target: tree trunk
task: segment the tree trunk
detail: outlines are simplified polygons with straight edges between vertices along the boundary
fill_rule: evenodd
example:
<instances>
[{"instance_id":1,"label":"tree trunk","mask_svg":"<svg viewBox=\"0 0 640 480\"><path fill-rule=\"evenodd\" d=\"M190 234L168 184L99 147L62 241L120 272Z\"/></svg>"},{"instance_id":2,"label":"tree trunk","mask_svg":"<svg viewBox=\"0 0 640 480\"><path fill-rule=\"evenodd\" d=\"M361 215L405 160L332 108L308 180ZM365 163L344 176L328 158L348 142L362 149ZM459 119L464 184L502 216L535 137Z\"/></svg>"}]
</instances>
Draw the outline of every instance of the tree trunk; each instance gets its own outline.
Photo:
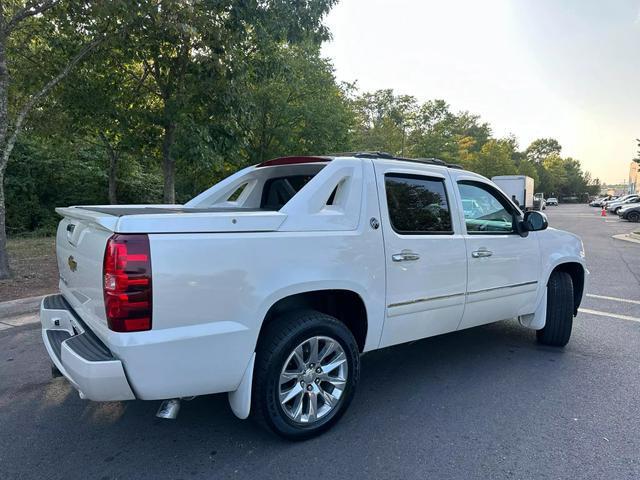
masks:
<instances>
[{"instance_id":1,"label":"tree trunk","mask_svg":"<svg viewBox=\"0 0 640 480\"><path fill-rule=\"evenodd\" d=\"M173 123L169 123L164 126L164 133L162 147L164 186L164 191L163 193L164 203L171 204L175 204L175 161L171 154L171 150L175 140L175 135L176 125Z\"/></svg>"},{"instance_id":2,"label":"tree trunk","mask_svg":"<svg viewBox=\"0 0 640 480\"><path fill-rule=\"evenodd\" d=\"M10 278L11 274L9 266L8 252L6 246L6 212L4 186L4 173L6 168L5 155L4 155L6 146L8 129L8 89L9 77L6 60L5 42L6 38L4 32L0 32L0 279L5 279Z\"/></svg>"},{"instance_id":3,"label":"tree trunk","mask_svg":"<svg viewBox=\"0 0 640 480\"><path fill-rule=\"evenodd\" d=\"M108 198L110 204L114 205L118 203L117 198L117 179L118 157L117 153L110 151L109 154L108 182Z\"/></svg>"},{"instance_id":4,"label":"tree trunk","mask_svg":"<svg viewBox=\"0 0 640 480\"><path fill-rule=\"evenodd\" d=\"M11 274L9 267L8 255L6 247L6 212L4 186L4 175L12 150L23 127L24 122L32 108L44 97L102 40L98 38L83 46L80 50L57 75L52 78L38 91L29 97L21 108L17 111L10 130L10 122L8 108L9 73L6 60L6 49L7 39L11 32L21 22L27 18L41 14L57 5L57 0L49 0L34 7L29 1L26 6L15 13L11 20L7 23L4 18L0 18L0 279L9 278Z\"/></svg>"},{"instance_id":5,"label":"tree trunk","mask_svg":"<svg viewBox=\"0 0 640 480\"><path fill-rule=\"evenodd\" d=\"M6 213L4 193L4 173L0 171L0 279L6 279L11 277L11 272L9 266L9 261L7 249L6 224Z\"/></svg>"},{"instance_id":6,"label":"tree trunk","mask_svg":"<svg viewBox=\"0 0 640 480\"><path fill-rule=\"evenodd\" d=\"M101 132L99 133L99 137L103 144L104 144L109 162L108 169L108 199L110 204L113 205L117 204L117 175L119 155L118 150L113 147L105 134Z\"/></svg>"}]
</instances>

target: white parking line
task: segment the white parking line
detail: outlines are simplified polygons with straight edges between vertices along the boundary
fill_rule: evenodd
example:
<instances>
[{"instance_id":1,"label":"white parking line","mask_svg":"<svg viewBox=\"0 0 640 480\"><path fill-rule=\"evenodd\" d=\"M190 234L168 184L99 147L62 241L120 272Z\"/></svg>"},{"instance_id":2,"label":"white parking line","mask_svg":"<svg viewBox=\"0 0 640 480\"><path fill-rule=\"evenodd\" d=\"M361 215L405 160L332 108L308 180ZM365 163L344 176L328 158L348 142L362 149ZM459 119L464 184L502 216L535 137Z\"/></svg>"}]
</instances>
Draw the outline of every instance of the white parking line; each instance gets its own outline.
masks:
<instances>
[{"instance_id":1,"label":"white parking line","mask_svg":"<svg viewBox=\"0 0 640 480\"><path fill-rule=\"evenodd\" d=\"M579 308L579 312L595 315L619 319L636 322L640 323L640 318L636 317L605 312L582 308Z\"/></svg>"},{"instance_id":2,"label":"white parking line","mask_svg":"<svg viewBox=\"0 0 640 480\"><path fill-rule=\"evenodd\" d=\"M619 302L630 303L640 305L640 301L636 300L626 299L617 297L605 296L593 294L586 294L587 297L596 298L606 300L618 301Z\"/></svg>"}]
</instances>

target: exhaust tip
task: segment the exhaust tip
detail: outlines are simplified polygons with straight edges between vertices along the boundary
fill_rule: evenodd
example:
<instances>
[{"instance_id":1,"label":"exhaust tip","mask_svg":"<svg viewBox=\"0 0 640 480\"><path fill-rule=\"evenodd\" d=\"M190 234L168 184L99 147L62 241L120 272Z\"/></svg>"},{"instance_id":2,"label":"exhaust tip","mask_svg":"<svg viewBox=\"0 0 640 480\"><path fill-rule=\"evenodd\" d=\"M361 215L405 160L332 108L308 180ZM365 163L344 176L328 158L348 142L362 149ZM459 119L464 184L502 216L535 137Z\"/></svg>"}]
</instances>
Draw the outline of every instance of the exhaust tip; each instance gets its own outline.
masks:
<instances>
[{"instance_id":1,"label":"exhaust tip","mask_svg":"<svg viewBox=\"0 0 640 480\"><path fill-rule=\"evenodd\" d=\"M160 406L157 412L155 417L172 420L177 418L180 408L180 399L169 399L163 401Z\"/></svg>"}]
</instances>

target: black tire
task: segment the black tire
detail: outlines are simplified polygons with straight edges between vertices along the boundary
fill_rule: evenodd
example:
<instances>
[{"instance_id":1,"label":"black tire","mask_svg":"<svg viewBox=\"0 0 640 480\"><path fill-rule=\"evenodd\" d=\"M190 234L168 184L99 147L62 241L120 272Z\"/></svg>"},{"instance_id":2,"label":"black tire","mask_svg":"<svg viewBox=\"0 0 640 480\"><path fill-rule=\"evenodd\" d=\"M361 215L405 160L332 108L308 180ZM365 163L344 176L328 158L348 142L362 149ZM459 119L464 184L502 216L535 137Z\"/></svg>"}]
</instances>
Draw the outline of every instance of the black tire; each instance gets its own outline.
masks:
<instances>
[{"instance_id":1,"label":"black tire","mask_svg":"<svg viewBox=\"0 0 640 480\"><path fill-rule=\"evenodd\" d=\"M557 271L551 274L547 287L547 302L546 323L544 327L536 332L537 336L537 341L542 344L551 346L564 347L570 339L572 327L574 310L574 305L573 284L571 276L567 272Z\"/></svg>"},{"instance_id":2,"label":"black tire","mask_svg":"<svg viewBox=\"0 0 640 480\"><path fill-rule=\"evenodd\" d=\"M629 212L627 215L627 219L628 221L636 223L640 221L640 212L632 211L634 212Z\"/></svg>"},{"instance_id":3,"label":"black tire","mask_svg":"<svg viewBox=\"0 0 640 480\"><path fill-rule=\"evenodd\" d=\"M351 332L344 324L333 317L313 310L301 310L288 313L272 320L261 335L256 353L256 362L253 380L252 403L252 415L254 419L280 436L292 440L301 440L313 437L325 431L338 421L348 407L355 393L360 371L360 356L357 343ZM335 407L323 417L310 424L300 424L291 419L284 411L278 397L280 374L285 362L294 349L306 340L315 336L326 336L339 343L346 355L348 372L346 385Z\"/></svg>"}]
</instances>

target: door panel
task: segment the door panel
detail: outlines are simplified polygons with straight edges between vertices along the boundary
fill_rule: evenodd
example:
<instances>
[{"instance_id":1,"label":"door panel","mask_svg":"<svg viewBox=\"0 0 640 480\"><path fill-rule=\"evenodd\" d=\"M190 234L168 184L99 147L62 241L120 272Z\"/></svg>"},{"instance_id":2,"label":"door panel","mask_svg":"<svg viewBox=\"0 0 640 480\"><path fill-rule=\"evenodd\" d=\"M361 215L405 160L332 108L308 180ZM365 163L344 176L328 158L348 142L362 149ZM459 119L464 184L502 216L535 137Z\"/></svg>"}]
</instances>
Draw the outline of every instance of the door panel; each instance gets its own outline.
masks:
<instances>
[{"instance_id":1,"label":"door panel","mask_svg":"<svg viewBox=\"0 0 640 480\"><path fill-rule=\"evenodd\" d=\"M463 178L458 181L458 190L463 208L466 244L468 255L468 279L465 311L460 325L460 329L511 318L534 311L540 268L540 256L538 240L534 231L524 238L514 231L513 215L519 216L517 209L496 189L492 185L476 180L467 180Z\"/></svg>"},{"instance_id":2,"label":"door panel","mask_svg":"<svg viewBox=\"0 0 640 480\"><path fill-rule=\"evenodd\" d=\"M427 170L423 168L398 168L397 162L376 162L375 167L381 207L382 225L385 243L387 291L386 296L387 308L381 343L382 347L453 331L458 327L464 309L467 265L465 242L458 222L452 220L449 205L450 199L456 200L451 193L452 184L445 169Z\"/></svg>"}]
</instances>

